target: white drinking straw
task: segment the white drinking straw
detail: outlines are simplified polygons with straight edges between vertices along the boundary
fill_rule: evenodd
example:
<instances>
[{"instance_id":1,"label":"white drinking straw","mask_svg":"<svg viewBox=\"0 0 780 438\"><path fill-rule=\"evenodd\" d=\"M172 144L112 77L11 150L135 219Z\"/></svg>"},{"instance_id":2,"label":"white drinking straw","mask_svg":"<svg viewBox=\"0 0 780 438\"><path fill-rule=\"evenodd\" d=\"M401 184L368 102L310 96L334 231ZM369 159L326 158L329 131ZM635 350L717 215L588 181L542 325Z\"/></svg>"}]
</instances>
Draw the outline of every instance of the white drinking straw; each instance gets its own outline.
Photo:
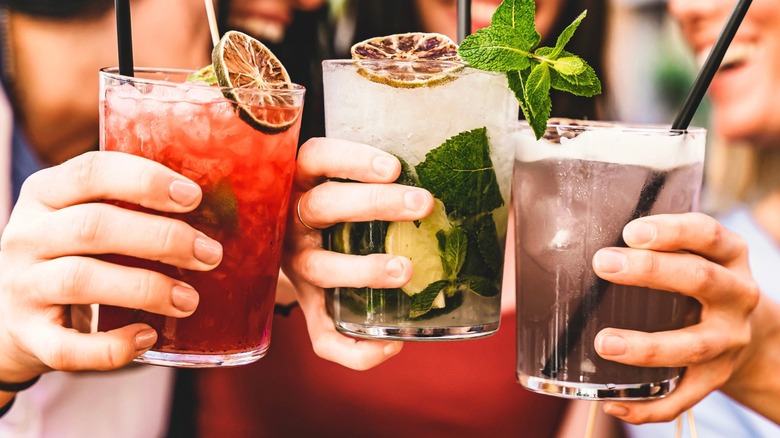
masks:
<instances>
[{"instance_id":1,"label":"white drinking straw","mask_svg":"<svg viewBox=\"0 0 780 438\"><path fill-rule=\"evenodd\" d=\"M213 0L205 0L205 4L213 45L216 46L219 41L219 35L215 12L214 7Z\"/></svg>"}]
</instances>

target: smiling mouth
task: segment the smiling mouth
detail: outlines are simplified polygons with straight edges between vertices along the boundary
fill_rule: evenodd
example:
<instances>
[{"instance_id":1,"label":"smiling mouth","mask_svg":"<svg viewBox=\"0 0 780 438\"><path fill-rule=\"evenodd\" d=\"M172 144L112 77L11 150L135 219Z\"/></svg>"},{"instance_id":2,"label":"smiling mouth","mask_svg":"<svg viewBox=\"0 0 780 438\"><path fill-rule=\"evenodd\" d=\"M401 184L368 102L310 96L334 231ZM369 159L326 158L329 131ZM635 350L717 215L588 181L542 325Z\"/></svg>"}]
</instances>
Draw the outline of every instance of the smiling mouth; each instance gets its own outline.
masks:
<instances>
[{"instance_id":1,"label":"smiling mouth","mask_svg":"<svg viewBox=\"0 0 780 438\"><path fill-rule=\"evenodd\" d=\"M728 49L721 62L718 71L728 71L733 70L747 63L754 55L757 49L755 45L751 44L734 44ZM700 68L703 66L712 48L701 51L697 56L697 63Z\"/></svg>"}]
</instances>

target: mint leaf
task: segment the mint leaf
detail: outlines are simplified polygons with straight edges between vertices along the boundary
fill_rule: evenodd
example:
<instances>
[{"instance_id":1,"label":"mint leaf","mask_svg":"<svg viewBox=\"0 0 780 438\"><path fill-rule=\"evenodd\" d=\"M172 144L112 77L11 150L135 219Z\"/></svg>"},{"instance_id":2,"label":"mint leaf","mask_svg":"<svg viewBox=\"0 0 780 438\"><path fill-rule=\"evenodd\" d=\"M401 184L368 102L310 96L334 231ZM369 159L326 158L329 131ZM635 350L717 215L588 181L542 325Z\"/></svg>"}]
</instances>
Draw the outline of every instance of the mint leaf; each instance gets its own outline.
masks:
<instances>
[{"instance_id":1,"label":"mint leaf","mask_svg":"<svg viewBox=\"0 0 780 438\"><path fill-rule=\"evenodd\" d=\"M491 280L487 278L478 276L473 276L471 277L467 277L459 280L458 286L464 286L473 292L483 297L493 297L499 295L499 290Z\"/></svg>"},{"instance_id":2,"label":"mint leaf","mask_svg":"<svg viewBox=\"0 0 780 438\"><path fill-rule=\"evenodd\" d=\"M503 266L503 255L501 245L498 236L497 228L494 220L492 214L487 214L478 219L476 225L476 238L479 254L484 262L491 270L494 275L497 275L501 270Z\"/></svg>"},{"instance_id":3,"label":"mint leaf","mask_svg":"<svg viewBox=\"0 0 780 438\"><path fill-rule=\"evenodd\" d=\"M449 232L441 231L437 232L437 236L441 253L442 266L448 278L454 278L461 269L466 258L468 243L468 239L465 231L455 226Z\"/></svg>"},{"instance_id":4,"label":"mint leaf","mask_svg":"<svg viewBox=\"0 0 780 438\"><path fill-rule=\"evenodd\" d=\"M540 41L540 37L534 26L535 12L535 0L503 0L492 17L491 25L465 38L459 49L460 56L472 67L484 70L503 72L507 74L509 86L516 96L523 113L538 139L543 135L552 110L549 92L553 89L589 97L601 93L601 84L594 70L581 58L565 51L565 47L570 41L587 14L587 10L583 11L558 37L554 48L536 48Z\"/></svg>"},{"instance_id":5,"label":"mint leaf","mask_svg":"<svg viewBox=\"0 0 780 438\"><path fill-rule=\"evenodd\" d=\"M210 85L217 85L218 81L212 65L210 64L192 73L187 77L186 82L204 82Z\"/></svg>"},{"instance_id":6,"label":"mint leaf","mask_svg":"<svg viewBox=\"0 0 780 438\"><path fill-rule=\"evenodd\" d=\"M576 56L572 56L568 57L561 57L549 64L554 70L562 75L569 76L575 76L581 73L585 70L586 64L584 60Z\"/></svg>"},{"instance_id":7,"label":"mint leaf","mask_svg":"<svg viewBox=\"0 0 780 438\"><path fill-rule=\"evenodd\" d=\"M431 309L434 301L443 288L447 287L451 283L447 280L440 280L430 284L422 291L412 296L410 300L410 318L416 318L428 313Z\"/></svg>"},{"instance_id":8,"label":"mint leaf","mask_svg":"<svg viewBox=\"0 0 780 438\"><path fill-rule=\"evenodd\" d=\"M536 31L534 22L535 12L535 0L508 0L501 3L494 13L491 20L491 25L501 25L510 27L521 32L525 41L529 43L531 47L535 47L541 39L540 34Z\"/></svg>"},{"instance_id":9,"label":"mint leaf","mask_svg":"<svg viewBox=\"0 0 780 438\"><path fill-rule=\"evenodd\" d=\"M444 203L448 213L468 215L491 211L503 205L504 202L500 192L493 164L489 154L489 146L486 128L482 127L455 135L436 148L427 153L424 161L415 167L421 185Z\"/></svg>"},{"instance_id":10,"label":"mint leaf","mask_svg":"<svg viewBox=\"0 0 780 438\"><path fill-rule=\"evenodd\" d=\"M506 72L509 87L514 93L517 99L522 112L526 120L530 120L530 115L531 113L528 106L525 89L525 79L527 75L523 75L521 71Z\"/></svg>"},{"instance_id":11,"label":"mint leaf","mask_svg":"<svg viewBox=\"0 0 780 438\"><path fill-rule=\"evenodd\" d=\"M503 72L518 70L522 70L530 66L530 52L538 42L526 40L524 34L511 27L502 25L492 26L479 30L465 39L459 47L458 52L461 58L474 68L490 71Z\"/></svg>"},{"instance_id":12,"label":"mint leaf","mask_svg":"<svg viewBox=\"0 0 780 438\"><path fill-rule=\"evenodd\" d=\"M587 14L587 10L585 10L561 33L558 38L556 44L553 54L554 57L557 57L564 49L566 44L570 41L580 24Z\"/></svg>"},{"instance_id":13,"label":"mint leaf","mask_svg":"<svg viewBox=\"0 0 780 438\"><path fill-rule=\"evenodd\" d=\"M601 93L601 83L594 69L583 60L579 59L583 62L582 70L578 73L571 75L564 74L557 70L551 71L551 87L557 90L571 93L578 96L591 97ZM565 51L561 53L562 59L576 56Z\"/></svg>"},{"instance_id":14,"label":"mint leaf","mask_svg":"<svg viewBox=\"0 0 780 438\"><path fill-rule=\"evenodd\" d=\"M462 225L467 234L468 244L466 259L457 277L480 276L494 279L501 271L503 264L503 254L494 220L492 214L483 214L467 218Z\"/></svg>"},{"instance_id":15,"label":"mint leaf","mask_svg":"<svg viewBox=\"0 0 780 438\"><path fill-rule=\"evenodd\" d=\"M419 187L419 183L412 167L403 159L399 156L395 155L399 161L401 165L401 172L398 177L394 183L399 184L410 186Z\"/></svg>"},{"instance_id":16,"label":"mint leaf","mask_svg":"<svg viewBox=\"0 0 780 438\"><path fill-rule=\"evenodd\" d=\"M547 121L550 117L552 104L550 95L551 83L550 70L547 63L540 63L534 67L526 80L524 88L525 89L526 99L530 114L528 121L532 128L537 138L541 138L546 130Z\"/></svg>"}]
</instances>

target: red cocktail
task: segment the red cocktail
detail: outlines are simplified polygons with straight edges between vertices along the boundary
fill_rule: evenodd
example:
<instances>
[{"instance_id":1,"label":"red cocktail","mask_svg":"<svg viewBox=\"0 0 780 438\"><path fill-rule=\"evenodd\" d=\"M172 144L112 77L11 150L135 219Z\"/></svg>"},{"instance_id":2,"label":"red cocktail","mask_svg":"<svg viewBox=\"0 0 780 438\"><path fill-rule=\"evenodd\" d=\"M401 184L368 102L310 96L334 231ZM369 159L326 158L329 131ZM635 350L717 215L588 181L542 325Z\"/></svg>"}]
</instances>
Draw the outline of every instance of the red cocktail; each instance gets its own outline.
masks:
<instances>
[{"instance_id":1,"label":"red cocktail","mask_svg":"<svg viewBox=\"0 0 780 438\"><path fill-rule=\"evenodd\" d=\"M231 90L186 81L188 71L136 69L136 77L120 76L114 68L101 71L101 150L126 152L152 159L165 165L198 183L203 191L203 201L192 213L168 215L186 222L223 245L223 260L217 268L208 272L191 271L152 261L114 255L104 257L115 263L154 270L192 285L200 294L200 305L191 317L177 319L137 310L106 306L100 306L98 329L104 331L137 322L149 323L158 333L158 343L138 360L162 365L189 366L239 365L255 361L264 355L270 343L270 329L290 192L294 171L304 91L302 87L280 90L232 90L241 95L242 108L222 94ZM273 122L272 129L254 122L257 117ZM141 209L137 206L123 204L127 208Z\"/></svg>"}]
</instances>

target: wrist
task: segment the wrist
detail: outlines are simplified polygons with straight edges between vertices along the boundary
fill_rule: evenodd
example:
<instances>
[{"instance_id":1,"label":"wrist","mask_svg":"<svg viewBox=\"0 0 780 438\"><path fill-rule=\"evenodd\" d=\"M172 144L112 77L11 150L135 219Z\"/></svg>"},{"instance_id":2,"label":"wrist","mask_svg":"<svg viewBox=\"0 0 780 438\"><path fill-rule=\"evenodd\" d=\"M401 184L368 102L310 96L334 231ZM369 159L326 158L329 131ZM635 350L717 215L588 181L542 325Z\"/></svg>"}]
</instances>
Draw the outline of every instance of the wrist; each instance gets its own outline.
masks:
<instances>
[{"instance_id":1,"label":"wrist","mask_svg":"<svg viewBox=\"0 0 780 438\"><path fill-rule=\"evenodd\" d=\"M33 385L40 379L40 375L23 382L4 382L0 381L0 391L7 394L4 396L0 395L0 418L2 418L5 414L9 412L13 405L15 400L15 393L29 388ZM7 396L13 393L9 398Z\"/></svg>"},{"instance_id":2,"label":"wrist","mask_svg":"<svg viewBox=\"0 0 780 438\"><path fill-rule=\"evenodd\" d=\"M21 382L5 382L0 380L0 391L7 392L18 392L27 389L36 383L40 379L40 375L39 375L31 379Z\"/></svg>"}]
</instances>

